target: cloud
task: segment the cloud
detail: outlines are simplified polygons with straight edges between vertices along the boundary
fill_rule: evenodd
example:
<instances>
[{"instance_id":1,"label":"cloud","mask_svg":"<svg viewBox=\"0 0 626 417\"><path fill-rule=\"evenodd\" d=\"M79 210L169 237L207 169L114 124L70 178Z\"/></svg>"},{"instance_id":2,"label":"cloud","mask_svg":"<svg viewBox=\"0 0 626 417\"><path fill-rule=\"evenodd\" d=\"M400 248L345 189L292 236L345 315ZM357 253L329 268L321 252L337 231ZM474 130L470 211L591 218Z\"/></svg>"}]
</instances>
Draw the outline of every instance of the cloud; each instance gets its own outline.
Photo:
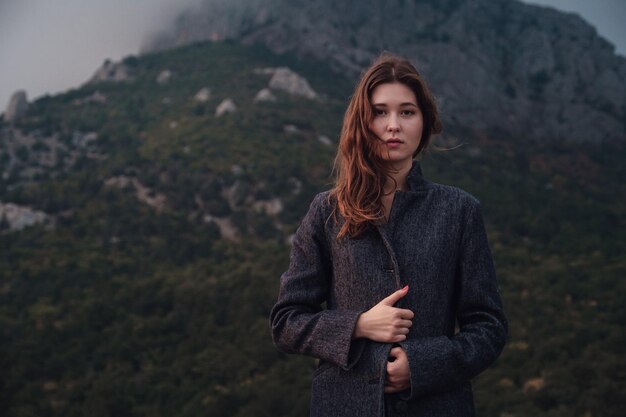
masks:
<instances>
[{"instance_id":1,"label":"cloud","mask_svg":"<svg viewBox=\"0 0 626 417\"><path fill-rule=\"evenodd\" d=\"M18 89L26 89L30 100L46 93L55 93L78 86L88 79L106 58L117 60L127 55L137 53L146 35L169 27L181 11L198 4L201 0L31 0L0 0L0 75L0 113L4 109L12 93Z\"/></svg>"}]
</instances>

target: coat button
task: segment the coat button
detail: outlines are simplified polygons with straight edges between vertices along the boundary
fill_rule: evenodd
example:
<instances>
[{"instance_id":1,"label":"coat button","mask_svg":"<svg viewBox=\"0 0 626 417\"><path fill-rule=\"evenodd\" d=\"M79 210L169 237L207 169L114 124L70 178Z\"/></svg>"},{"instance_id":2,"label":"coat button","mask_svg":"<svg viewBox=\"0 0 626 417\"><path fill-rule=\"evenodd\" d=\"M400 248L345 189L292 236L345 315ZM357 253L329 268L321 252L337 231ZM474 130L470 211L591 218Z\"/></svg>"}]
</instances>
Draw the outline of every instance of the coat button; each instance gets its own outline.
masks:
<instances>
[{"instance_id":1,"label":"coat button","mask_svg":"<svg viewBox=\"0 0 626 417\"><path fill-rule=\"evenodd\" d=\"M408 405L406 401L397 401L394 407L397 412L406 412L408 409Z\"/></svg>"}]
</instances>

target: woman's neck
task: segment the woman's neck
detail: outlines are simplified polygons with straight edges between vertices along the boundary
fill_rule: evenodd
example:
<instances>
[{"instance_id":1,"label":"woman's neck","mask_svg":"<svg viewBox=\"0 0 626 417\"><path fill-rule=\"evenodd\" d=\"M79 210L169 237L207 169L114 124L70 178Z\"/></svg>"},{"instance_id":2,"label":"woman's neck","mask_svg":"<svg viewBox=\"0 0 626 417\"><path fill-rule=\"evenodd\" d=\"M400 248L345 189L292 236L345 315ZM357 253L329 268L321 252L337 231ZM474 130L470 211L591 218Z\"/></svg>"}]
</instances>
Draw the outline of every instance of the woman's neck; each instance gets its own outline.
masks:
<instances>
[{"instance_id":1,"label":"woman's neck","mask_svg":"<svg viewBox=\"0 0 626 417\"><path fill-rule=\"evenodd\" d=\"M390 177L394 180L388 179L384 186L384 193L389 194L399 190L404 191L408 190L407 176L412 166L412 160L410 164L405 164L400 167L394 166Z\"/></svg>"}]
</instances>

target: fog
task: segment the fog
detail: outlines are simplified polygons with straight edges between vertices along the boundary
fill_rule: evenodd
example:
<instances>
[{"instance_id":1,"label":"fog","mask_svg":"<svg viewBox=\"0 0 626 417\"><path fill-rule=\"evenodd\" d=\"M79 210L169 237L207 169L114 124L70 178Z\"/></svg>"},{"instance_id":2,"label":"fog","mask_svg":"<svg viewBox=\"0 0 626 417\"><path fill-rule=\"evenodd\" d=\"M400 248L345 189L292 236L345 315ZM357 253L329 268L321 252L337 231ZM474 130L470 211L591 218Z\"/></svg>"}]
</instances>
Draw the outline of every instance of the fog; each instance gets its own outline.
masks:
<instances>
[{"instance_id":1,"label":"fog","mask_svg":"<svg viewBox=\"0 0 626 417\"><path fill-rule=\"evenodd\" d=\"M137 54L147 34L166 29L171 25L176 15L185 8L195 6L203 0L0 0L0 112L4 111L12 92L25 88L30 101L46 93L57 93L80 85L88 80L106 58L117 60L130 54ZM623 56L626 52L626 0L533 0L532 3L550 4L561 9L578 12L598 28L599 33L612 41Z\"/></svg>"},{"instance_id":2,"label":"fog","mask_svg":"<svg viewBox=\"0 0 626 417\"><path fill-rule=\"evenodd\" d=\"M0 112L4 111L12 93L19 89L27 90L29 101L47 93L55 93L79 86L90 78L106 58L117 60L130 54L137 54L146 35L170 26L177 14L185 8L194 6L202 0L0 0Z\"/></svg>"}]
</instances>

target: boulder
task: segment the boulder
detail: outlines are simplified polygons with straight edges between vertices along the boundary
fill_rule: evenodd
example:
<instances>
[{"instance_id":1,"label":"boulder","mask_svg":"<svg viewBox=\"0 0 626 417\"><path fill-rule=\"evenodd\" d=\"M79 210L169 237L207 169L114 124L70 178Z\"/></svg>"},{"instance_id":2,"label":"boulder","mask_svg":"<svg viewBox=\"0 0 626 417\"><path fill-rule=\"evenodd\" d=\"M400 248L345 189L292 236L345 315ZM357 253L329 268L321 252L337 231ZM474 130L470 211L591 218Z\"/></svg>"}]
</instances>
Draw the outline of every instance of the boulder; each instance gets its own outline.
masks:
<instances>
[{"instance_id":1,"label":"boulder","mask_svg":"<svg viewBox=\"0 0 626 417\"><path fill-rule=\"evenodd\" d=\"M156 82L161 85L169 83L172 77L172 72L168 69L167 69L160 72L156 79Z\"/></svg>"},{"instance_id":2,"label":"boulder","mask_svg":"<svg viewBox=\"0 0 626 417\"><path fill-rule=\"evenodd\" d=\"M197 92L194 97L194 100L201 103L207 102L210 99L211 95L211 91L208 87L204 87Z\"/></svg>"},{"instance_id":3,"label":"boulder","mask_svg":"<svg viewBox=\"0 0 626 417\"><path fill-rule=\"evenodd\" d=\"M332 141L331 140L328 136L324 135L321 135L317 138L319 142L327 146L331 146L332 145Z\"/></svg>"},{"instance_id":4,"label":"boulder","mask_svg":"<svg viewBox=\"0 0 626 417\"><path fill-rule=\"evenodd\" d=\"M217 106L215 116L219 117L226 113L233 113L238 109L232 99L228 98L226 99L225 99Z\"/></svg>"},{"instance_id":5,"label":"boulder","mask_svg":"<svg viewBox=\"0 0 626 417\"><path fill-rule=\"evenodd\" d=\"M262 88L256 95L254 99L255 104L256 103L261 102L275 102L276 98L269 88Z\"/></svg>"},{"instance_id":6,"label":"boulder","mask_svg":"<svg viewBox=\"0 0 626 417\"><path fill-rule=\"evenodd\" d=\"M284 125L283 128L284 133L289 134L299 134L300 132L300 130L296 125L290 124L286 125Z\"/></svg>"},{"instance_id":7,"label":"boulder","mask_svg":"<svg viewBox=\"0 0 626 417\"><path fill-rule=\"evenodd\" d=\"M280 67L274 69L272 77L269 83L269 87L275 90L284 91L290 94L304 97L310 99L315 99L319 96L311 87L306 79L286 67Z\"/></svg>"}]
</instances>

